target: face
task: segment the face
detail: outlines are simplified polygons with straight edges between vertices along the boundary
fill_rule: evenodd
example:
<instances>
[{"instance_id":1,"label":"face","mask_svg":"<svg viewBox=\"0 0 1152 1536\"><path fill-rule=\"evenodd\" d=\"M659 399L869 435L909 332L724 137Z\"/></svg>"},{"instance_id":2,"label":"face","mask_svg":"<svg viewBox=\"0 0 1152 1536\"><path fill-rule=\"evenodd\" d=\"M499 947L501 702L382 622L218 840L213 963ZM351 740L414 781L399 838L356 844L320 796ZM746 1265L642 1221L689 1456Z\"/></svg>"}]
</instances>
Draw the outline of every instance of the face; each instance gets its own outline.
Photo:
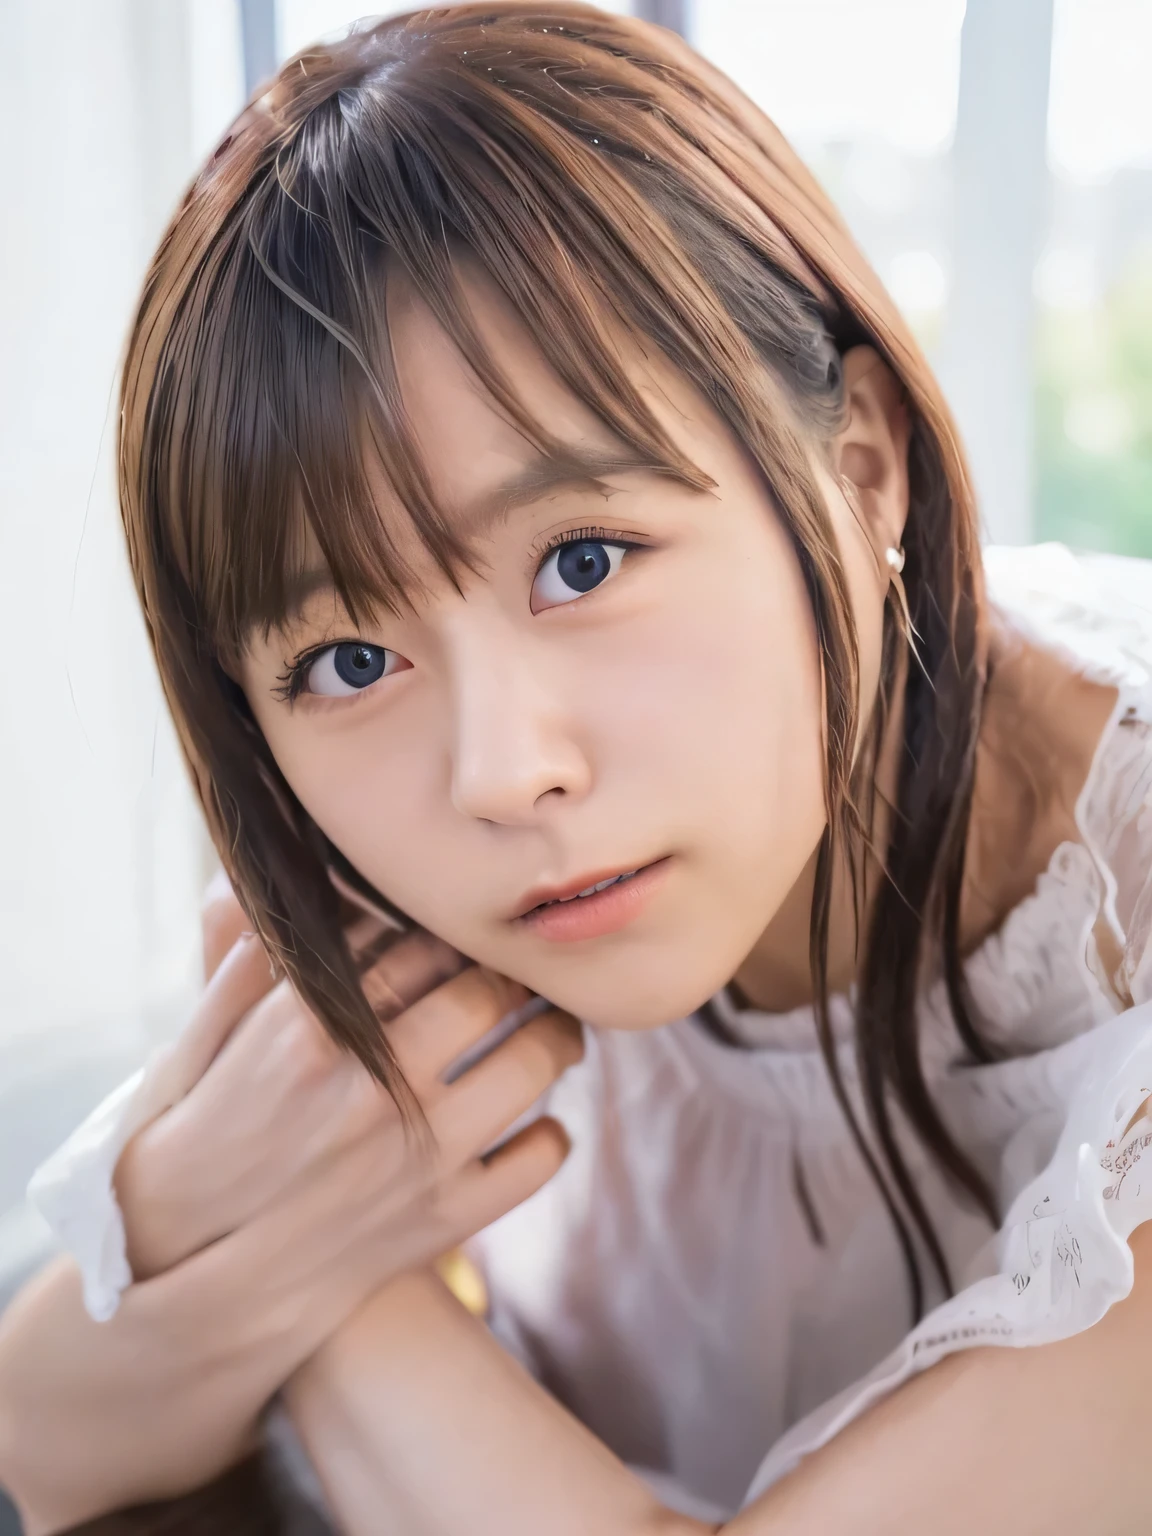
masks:
<instances>
[{"instance_id":1,"label":"face","mask_svg":"<svg viewBox=\"0 0 1152 1536\"><path fill-rule=\"evenodd\" d=\"M480 566L454 590L414 542L405 551L425 583L408 609L354 625L329 587L317 587L290 625L253 638L241 674L248 700L288 782L317 825L375 887L417 922L465 953L601 1027L643 1030L690 1012L730 978L801 888L824 824L821 686L813 619L797 562L761 477L740 444L703 399L665 363L634 351L629 366L637 387L683 453L716 483L701 493L640 469L602 468L620 453L604 426L556 381L515 319L492 293L473 283L470 296L490 351L544 426L599 474L553 480L529 443L495 411L443 333L416 300L396 304L391 321L404 398L441 507L469 530ZM875 691L884 582L877 577L875 545L828 470L821 471L858 614L865 696Z\"/></svg>"}]
</instances>

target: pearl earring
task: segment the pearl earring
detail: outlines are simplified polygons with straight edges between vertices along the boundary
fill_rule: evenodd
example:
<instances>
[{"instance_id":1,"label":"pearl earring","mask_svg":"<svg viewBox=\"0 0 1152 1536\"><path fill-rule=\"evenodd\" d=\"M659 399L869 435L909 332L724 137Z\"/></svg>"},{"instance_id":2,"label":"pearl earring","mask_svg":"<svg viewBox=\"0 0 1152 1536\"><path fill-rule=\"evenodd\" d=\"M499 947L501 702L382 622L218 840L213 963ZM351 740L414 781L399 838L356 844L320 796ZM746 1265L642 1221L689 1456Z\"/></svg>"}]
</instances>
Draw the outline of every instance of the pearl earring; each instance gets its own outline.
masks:
<instances>
[{"instance_id":1,"label":"pearl earring","mask_svg":"<svg viewBox=\"0 0 1152 1536\"><path fill-rule=\"evenodd\" d=\"M885 560L890 572L890 592L895 594L898 628L914 659L926 676L929 675L918 647L919 634L912 620L902 574L905 564L905 552L902 546L890 546L885 549Z\"/></svg>"}]
</instances>

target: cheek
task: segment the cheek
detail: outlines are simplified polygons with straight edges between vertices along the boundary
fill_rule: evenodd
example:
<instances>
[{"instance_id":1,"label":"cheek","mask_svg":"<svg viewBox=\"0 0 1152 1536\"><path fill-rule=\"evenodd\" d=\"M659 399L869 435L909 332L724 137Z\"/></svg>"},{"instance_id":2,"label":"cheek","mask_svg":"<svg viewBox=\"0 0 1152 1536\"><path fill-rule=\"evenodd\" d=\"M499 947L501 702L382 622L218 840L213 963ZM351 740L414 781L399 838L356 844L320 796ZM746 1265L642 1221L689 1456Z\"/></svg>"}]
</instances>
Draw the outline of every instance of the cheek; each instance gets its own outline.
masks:
<instances>
[{"instance_id":1,"label":"cheek","mask_svg":"<svg viewBox=\"0 0 1152 1536\"><path fill-rule=\"evenodd\" d=\"M751 867L770 902L780 898L800 873L823 827L823 711L815 627L802 579L789 551L770 566L771 580L758 579L750 562L737 582L729 584L716 641L717 661L701 688L708 716L706 727L716 746L716 783L727 802L714 806L738 861Z\"/></svg>"},{"instance_id":2,"label":"cheek","mask_svg":"<svg viewBox=\"0 0 1152 1536\"><path fill-rule=\"evenodd\" d=\"M712 732L732 756L779 756L786 760L805 742L818 745L820 714L820 681L814 625L806 592L790 551L772 546L770 559L744 559L728 572L690 619L695 683Z\"/></svg>"},{"instance_id":3,"label":"cheek","mask_svg":"<svg viewBox=\"0 0 1152 1536\"><path fill-rule=\"evenodd\" d=\"M364 719L347 722L334 729L285 729L279 720L261 722L271 750L292 791L320 830L365 876L379 886L381 871L427 868L429 772L427 759L404 750L402 743L413 739L393 712L374 718L366 707Z\"/></svg>"},{"instance_id":4,"label":"cheek","mask_svg":"<svg viewBox=\"0 0 1152 1536\"><path fill-rule=\"evenodd\" d=\"M571 841L627 854L680 850L691 857L702 880L695 887L693 922L705 947L726 932L761 927L801 872L823 826L822 715L816 641L808 598L789 546L757 530L737 551L727 547L714 564L696 551L659 583L660 602L620 623L550 640L537 661L566 732L593 764L591 795L570 811ZM260 723L288 784L322 832L385 894L416 916L436 914L436 931L467 950L493 878L502 890L534 873L515 852L523 843L511 834L501 843L450 810L444 698L434 689L413 689L401 706L376 715L367 707L313 729L273 711ZM517 875L493 865L493 847L509 848ZM483 867L487 876L471 883L461 872Z\"/></svg>"},{"instance_id":5,"label":"cheek","mask_svg":"<svg viewBox=\"0 0 1152 1536\"><path fill-rule=\"evenodd\" d=\"M741 560L725 560L711 580L696 562L656 611L638 621L599 672L601 687L587 702L588 718L597 719L605 778L622 782L642 824L663 816L674 819L669 834L706 840L723 857L798 874L823 824L822 708L816 640L809 602L790 550L773 544L744 551Z\"/></svg>"}]
</instances>

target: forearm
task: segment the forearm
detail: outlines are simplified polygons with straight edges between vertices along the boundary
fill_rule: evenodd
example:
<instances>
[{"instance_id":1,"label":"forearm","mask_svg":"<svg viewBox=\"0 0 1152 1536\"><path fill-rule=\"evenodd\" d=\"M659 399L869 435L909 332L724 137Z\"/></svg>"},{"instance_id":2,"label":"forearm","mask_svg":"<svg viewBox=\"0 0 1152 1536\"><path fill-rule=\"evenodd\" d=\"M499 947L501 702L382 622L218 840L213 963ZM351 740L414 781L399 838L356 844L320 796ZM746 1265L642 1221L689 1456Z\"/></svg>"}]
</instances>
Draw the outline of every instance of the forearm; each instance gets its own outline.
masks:
<instances>
[{"instance_id":1,"label":"forearm","mask_svg":"<svg viewBox=\"0 0 1152 1536\"><path fill-rule=\"evenodd\" d=\"M313 1287L310 1292L240 1264L223 1242L159 1278L129 1288L113 1320L93 1323L83 1308L78 1275L69 1260L57 1261L27 1287L0 1319L0 1480L20 1507L29 1536L38 1536L133 1502L176 1496L205 1482L253 1447L261 1411L271 1396L353 1305Z\"/></svg>"},{"instance_id":2,"label":"forearm","mask_svg":"<svg viewBox=\"0 0 1152 1536\"><path fill-rule=\"evenodd\" d=\"M915 1380L850 1426L725 1528L726 1536L825 1536L830 1529L852 1536L890 1536L894 1531L931 1530L934 1536L971 1536L973 1530L1003 1536L1131 1536L1147 1530L1152 1512L1147 1480L1147 1397L1152 1368L1152 1223L1133 1234L1137 1281L1132 1294L1094 1327L1061 1343L1017 1350L994 1348L956 1354Z\"/></svg>"},{"instance_id":3,"label":"forearm","mask_svg":"<svg viewBox=\"0 0 1152 1536\"><path fill-rule=\"evenodd\" d=\"M935 1536L1079 1536L1134 1536L1148 1526L1146 1398L1152 1359L1152 1229L1151 1224L1134 1235L1138 1279L1132 1295L1095 1327L1060 1344L1020 1350L987 1349L957 1354L901 1389L803 1462L800 1469L722 1527L726 1536L887 1536L909 1530L931 1530ZM628 1536L655 1531L700 1536L711 1528L663 1509L608 1451L539 1387L433 1279L421 1275L389 1286L356 1314L288 1386L288 1402L348 1536L373 1536L384 1526L403 1536L538 1536Z\"/></svg>"},{"instance_id":4,"label":"forearm","mask_svg":"<svg viewBox=\"0 0 1152 1536\"><path fill-rule=\"evenodd\" d=\"M433 1275L420 1272L393 1282L362 1308L295 1377L286 1390L286 1402L347 1536L376 1536L383 1528L404 1536L540 1536L700 1536L711 1528L668 1511L606 1448L521 1369Z\"/></svg>"}]
</instances>

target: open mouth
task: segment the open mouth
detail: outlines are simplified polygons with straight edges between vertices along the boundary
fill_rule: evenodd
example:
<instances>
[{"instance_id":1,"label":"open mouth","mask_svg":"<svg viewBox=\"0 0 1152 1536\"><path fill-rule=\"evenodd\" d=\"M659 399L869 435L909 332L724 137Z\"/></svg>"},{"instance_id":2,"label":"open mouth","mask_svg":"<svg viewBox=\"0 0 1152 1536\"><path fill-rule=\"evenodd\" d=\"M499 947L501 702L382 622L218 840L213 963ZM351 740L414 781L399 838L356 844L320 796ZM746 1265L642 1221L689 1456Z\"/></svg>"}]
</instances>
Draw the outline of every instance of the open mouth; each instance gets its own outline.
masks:
<instances>
[{"instance_id":1,"label":"open mouth","mask_svg":"<svg viewBox=\"0 0 1152 1536\"><path fill-rule=\"evenodd\" d=\"M553 898L537 904L529 911L539 911L549 907L589 898L615 885L621 884L637 875L642 867L602 880L570 896Z\"/></svg>"},{"instance_id":2,"label":"open mouth","mask_svg":"<svg viewBox=\"0 0 1152 1536\"><path fill-rule=\"evenodd\" d=\"M595 938L620 931L641 914L666 878L671 861L668 855L647 864L592 879L587 878L576 888L544 888L528 894L516 920L538 938L561 942Z\"/></svg>"}]
</instances>

